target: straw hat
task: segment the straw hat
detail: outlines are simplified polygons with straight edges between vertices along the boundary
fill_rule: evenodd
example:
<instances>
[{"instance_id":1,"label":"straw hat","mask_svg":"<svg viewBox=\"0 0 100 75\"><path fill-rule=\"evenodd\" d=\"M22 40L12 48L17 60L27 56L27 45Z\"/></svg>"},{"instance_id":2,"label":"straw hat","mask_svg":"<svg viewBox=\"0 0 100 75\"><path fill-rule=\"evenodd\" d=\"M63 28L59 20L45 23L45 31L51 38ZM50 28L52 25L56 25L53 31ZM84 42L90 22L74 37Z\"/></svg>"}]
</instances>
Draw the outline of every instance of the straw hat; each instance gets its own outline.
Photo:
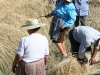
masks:
<instances>
[{"instance_id":1,"label":"straw hat","mask_svg":"<svg viewBox=\"0 0 100 75\"><path fill-rule=\"evenodd\" d=\"M71 2L71 0L67 0L65 1Z\"/></svg>"},{"instance_id":2,"label":"straw hat","mask_svg":"<svg viewBox=\"0 0 100 75\"><path fill-rule=\"evenodd\" d=\"M42 23L38 23L38 19L29 19L27 20L25 25L21 26L22 29L33 29L43 26L44 26L46 25Z\"/></svg>"}]
</instances>

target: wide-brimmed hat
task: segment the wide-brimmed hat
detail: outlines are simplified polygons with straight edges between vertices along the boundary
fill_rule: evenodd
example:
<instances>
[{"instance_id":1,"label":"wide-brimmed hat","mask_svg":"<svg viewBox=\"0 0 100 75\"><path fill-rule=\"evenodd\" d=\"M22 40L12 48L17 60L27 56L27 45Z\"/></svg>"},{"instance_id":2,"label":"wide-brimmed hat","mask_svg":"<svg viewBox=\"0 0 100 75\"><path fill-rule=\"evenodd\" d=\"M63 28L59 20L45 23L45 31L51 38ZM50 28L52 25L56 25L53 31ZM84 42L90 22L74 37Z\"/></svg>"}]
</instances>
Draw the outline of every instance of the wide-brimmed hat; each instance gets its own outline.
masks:
<instances>
[{"instance_id":1,"label":"wide-brimmed hat","mask_svg":"<svg viewBox=\"0 0 100 75\"><path fill-rule=\"evenodd\" d=\"M65 1L71 2L71 0L67 0Z\"/></svg>"},{"instance_id":2,"label":"wide-brimmed hat","mask_svg":"<svg viewBox=\"0 0 100 75\"><path fill-rule=\"evenodd\" d=\"M38 23L38 19L27 19L26 24L20 27L23 29L33 29L43 26L44 26L46 25L42 23Z\"/></svg>"}]
</instances>

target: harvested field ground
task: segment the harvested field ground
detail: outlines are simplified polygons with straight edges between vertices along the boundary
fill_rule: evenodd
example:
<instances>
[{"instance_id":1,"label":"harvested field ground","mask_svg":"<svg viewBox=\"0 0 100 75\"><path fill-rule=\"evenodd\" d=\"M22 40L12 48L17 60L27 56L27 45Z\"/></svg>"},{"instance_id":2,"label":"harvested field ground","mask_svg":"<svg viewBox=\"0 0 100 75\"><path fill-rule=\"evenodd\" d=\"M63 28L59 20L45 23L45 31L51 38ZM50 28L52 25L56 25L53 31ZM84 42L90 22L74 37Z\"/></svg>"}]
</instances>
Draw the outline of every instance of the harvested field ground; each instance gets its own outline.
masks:
<instances>
[{"instance_id":1,"label":"harvested field ground","mask_svg":"<svg viewBox=\"0 0 100 75\"><path fill-rule=\"evenodd\" d=\"M0 15L1 13L0 20L0 75L14 75L11 71L12 62L14 58L16 50L17 50L19 41L20 41L21 37L26 36L27 34L26 30L21 30L20 27L21 25L25 24L26 20L27 19L32 18L36 18L40 16L43 16L49 13L55 7L53 6L48 6L48 0L13 0L0 0ZM48 65L48 70L47 69L48 75L52 74L49 72L48 71L56 65L55 66L60 64L61 62L60 60L61 56L60 52L55 45L55 44L52 43L48 34L48 33L50 22L52 18L47 19L43 17L42 18L38 18L39 22L42 22L46 24L46 26L40 29L42 30L38 31L44 35L46 35L49 41L50 47L50 55ZM89 0L90 6L89 15L87 17L87 25L88 25L95 28L100 31L100 0ZM88 68L88 72L91 72L88 74L95 75L100 75L100 62L99 62L98 63L91 66L92 65L87 64ZM69 57L70 55L70 44L68 38L68 36L65 37L66 41L66 47L68 51ZM98 53L97 58L98 62L99 60L100 56L99 57L100 53ZM90 54L88 54L87 55L90 59Z\"/></svg>"}]
</instances>

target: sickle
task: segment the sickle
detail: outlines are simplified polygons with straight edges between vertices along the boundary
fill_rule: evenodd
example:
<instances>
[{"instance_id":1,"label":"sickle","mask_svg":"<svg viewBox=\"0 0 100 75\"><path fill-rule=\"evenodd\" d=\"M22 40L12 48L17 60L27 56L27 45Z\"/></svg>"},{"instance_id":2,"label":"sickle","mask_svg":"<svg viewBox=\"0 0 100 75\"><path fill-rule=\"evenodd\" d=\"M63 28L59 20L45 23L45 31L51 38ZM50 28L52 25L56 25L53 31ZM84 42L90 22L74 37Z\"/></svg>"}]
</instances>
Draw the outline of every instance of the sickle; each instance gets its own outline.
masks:
<instances>
[{"instance_id":1,"label":"sickle","mask_svg":"<svg viewBox=\"0 0 100 75\"><path fill-rule=\"evenodd\" d=\"M40 16L36 19L40 18L45 17L47 16Z\"/></svg>"}]
</instances>

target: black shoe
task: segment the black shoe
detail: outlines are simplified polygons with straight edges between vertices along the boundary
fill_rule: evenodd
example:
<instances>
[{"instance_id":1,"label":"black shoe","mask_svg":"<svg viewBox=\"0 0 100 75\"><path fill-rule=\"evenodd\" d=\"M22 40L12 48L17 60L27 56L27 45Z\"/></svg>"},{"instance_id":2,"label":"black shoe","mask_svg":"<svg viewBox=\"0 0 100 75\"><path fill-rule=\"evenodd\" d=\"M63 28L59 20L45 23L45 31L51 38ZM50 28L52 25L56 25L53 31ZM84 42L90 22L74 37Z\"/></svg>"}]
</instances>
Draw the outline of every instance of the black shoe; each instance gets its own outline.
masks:
<instances>
[{"instance_id":1,"label":"black shoe","mask_svg":"<svg viewBox=\"0 0 100 75\"><path fill-rule=\"evenodd\" d=\"M83 59L79 58L77 58L77 61L82 65L88 63L88 59L85 55Z\"/></svg>"},{"instance_id":2,"label":"black shoe","mask_svg":"<svg viewBox=\"0 0 100 75\"><path fill-rule=\"evenodd\" d=\"M84 64L84 59L78 58L77 57L77 61L81 64L79 65L84 65L85 63Z\"/></svg>"}]
</instances>

